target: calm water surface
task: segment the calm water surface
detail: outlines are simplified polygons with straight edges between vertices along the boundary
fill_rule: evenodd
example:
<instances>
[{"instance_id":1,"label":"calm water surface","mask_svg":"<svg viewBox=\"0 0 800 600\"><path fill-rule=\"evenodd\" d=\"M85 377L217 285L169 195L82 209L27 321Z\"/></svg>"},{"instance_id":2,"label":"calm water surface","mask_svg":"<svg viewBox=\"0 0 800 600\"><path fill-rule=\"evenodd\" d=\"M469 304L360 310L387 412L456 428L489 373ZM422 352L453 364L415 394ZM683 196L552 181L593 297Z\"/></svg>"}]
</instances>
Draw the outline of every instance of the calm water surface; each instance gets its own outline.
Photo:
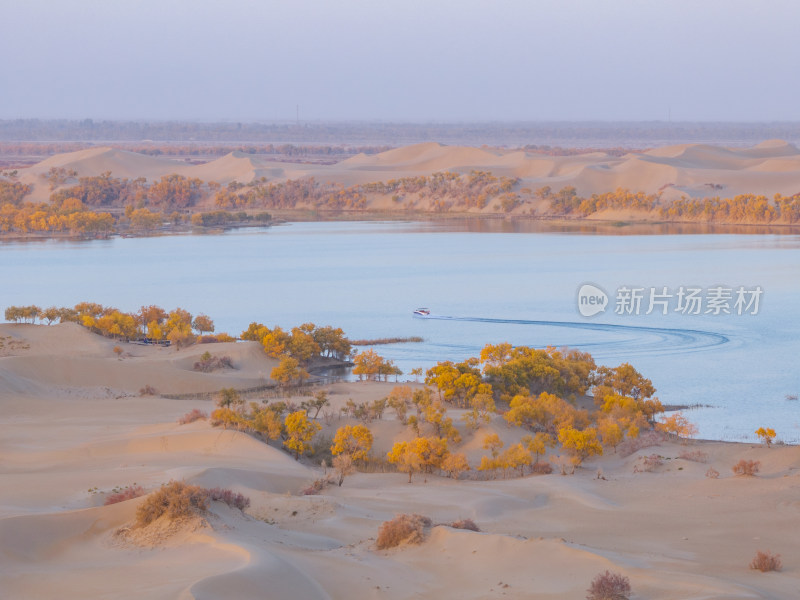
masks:
<instances>
[{"instance_id":1,"label":"calm water surface","mask_svg":"<svg viewBox=\"0 0 800 600\"><path fill-rule=\"evenodd\" d=\"M703 437L734 440L752 439L757 426L773 426L785 441L800 442L800 402L785 398L799 393L798 356L800 349L800 236L765 234L628 235L544 230L532 233L498 227L495 232L473 231L474 225L461 223L332 222L289 224L261 230L247 229L216 235L187 235L80 242L53 241L0 243L0 309L12 304L71 305L86 299L132 311L151 303L210 314L221 332L240 333L252 320L287 328L307 321L342 326L352 339L421 335L425 343L382 346L377 350L407 372L416 367L429 367L439 360L458 360L477 355L485 343L569 346L591 351L600 364L614 365L628 361L653 380L663 403L710 405L690 412ZM669 314L614 315L613 308L590 319L577 313L576 290L585 282L595 283L613 295L620 286L667 288L760 286L764 290L758 315L682 315L671 309ZM415 319L410 315L417 306L430 307L434 315L458 319Z\"/></svg>"}]
</instances>

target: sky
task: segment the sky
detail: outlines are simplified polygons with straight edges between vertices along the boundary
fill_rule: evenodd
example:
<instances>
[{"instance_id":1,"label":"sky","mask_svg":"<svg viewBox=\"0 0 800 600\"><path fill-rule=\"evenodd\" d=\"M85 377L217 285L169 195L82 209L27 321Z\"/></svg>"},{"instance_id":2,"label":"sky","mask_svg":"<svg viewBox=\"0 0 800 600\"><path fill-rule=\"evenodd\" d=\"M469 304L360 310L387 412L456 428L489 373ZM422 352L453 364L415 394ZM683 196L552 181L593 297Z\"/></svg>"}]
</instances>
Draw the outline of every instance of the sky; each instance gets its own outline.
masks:
<instances>
[{"instance_id":1,"label":"sky","mask_svg":"<svg viewBox=\"0 0 800 600\"><path fill-rule=\"evenodd\" d=\"M298 106L301 121L360 120L435 122L600 120L747 121L800 120L800 39L796 31L800 16L798 0L383 0L0 0L2 73L0 77L0 118L59 118L270 121L295 120Z\"/></svg>"}]
</instances>

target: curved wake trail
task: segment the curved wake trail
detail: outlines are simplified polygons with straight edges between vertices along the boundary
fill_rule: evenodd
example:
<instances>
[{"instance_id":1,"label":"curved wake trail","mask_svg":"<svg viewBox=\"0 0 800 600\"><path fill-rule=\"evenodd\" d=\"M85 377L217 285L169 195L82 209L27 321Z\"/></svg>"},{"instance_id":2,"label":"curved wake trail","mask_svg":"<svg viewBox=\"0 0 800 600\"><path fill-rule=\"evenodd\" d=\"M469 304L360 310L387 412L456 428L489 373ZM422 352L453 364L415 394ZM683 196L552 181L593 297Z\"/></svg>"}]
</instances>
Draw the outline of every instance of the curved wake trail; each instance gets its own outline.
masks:
<instances>
[{"instance_id":1,"label":"curved wake trail","mask_svg":"<svg viewBox=\"0 0 800 600\"><path fill-rule=\"evenodd\" d=\"M606 332L620 334L630 334L627 339L604 342L594 342L577 345L582 346L602 346L608 349L612 347L622 347L648 353L670 353L702 350L726 344L731 340L723 334L701 330L674 328L664 328L641 326L598 323L513 319L428 315L425 319L463 322L492 323L510 325L519 325L568 328L582 330Z\"/></svg>"}]
</instances>

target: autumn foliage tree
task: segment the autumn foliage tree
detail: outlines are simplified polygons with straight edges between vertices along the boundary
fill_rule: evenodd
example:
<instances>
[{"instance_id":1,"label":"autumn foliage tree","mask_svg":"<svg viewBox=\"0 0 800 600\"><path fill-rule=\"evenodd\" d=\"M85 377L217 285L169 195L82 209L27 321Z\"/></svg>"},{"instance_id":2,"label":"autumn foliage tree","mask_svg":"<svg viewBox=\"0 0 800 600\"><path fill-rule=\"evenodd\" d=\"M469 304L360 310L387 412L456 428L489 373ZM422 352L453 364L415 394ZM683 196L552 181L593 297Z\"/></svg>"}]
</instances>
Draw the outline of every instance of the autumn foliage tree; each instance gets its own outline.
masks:
<instances>
[{"instance_id":1,"label":"autumn foliage tree","mask_svg":"<svg viewBox=\"0 0 800 600\"><path fill-rule=\"evenodd\" d=\"M339 428L335 434L331 448L332 455L336 456L342 454L346 454L350 456L353 461L357 463L366 461L372 446L373 440L373 436L370 430L364 425L359 424L354 426L348 425Z\"/></svg>"},{"instance_id":2,"label":"autumn foliage tree","mask_svg":"<svg viewBox=\"0 0 800 600\"><path fill-rule=\"evenodd\" d=\"M579 466L588 458L595 455L603 455L603 449L597 437L597 431L593 428L589 428L582 430L576 429L570 426L567 426L558 431L558 439L563 448L570 454L573 466Z\"/></svg>"},{"instance_id":3,"label":"autumn foliage tree","mask_svg":"<svg viewBox=\"0 0 800 600\"><path fill-rule=\"evenodd\" d=\"M413 473L418 472L432 473L433 469L440 468L449 453L446 439L418 437L411 441L395 443L391 450L387 455L388 461L397 466L398 470L409 473L409 483L411 482Z\"/></svg>"},{"instance_id":4,"label":"autumn foliage tree","mask_svg":"<svg viewBox=\"0 0 800 600\"><path fill-rule=\"evenodd\" d=\"M667 417L666 417L657 424L657 429L677 439L685 439L690 438L697 434L697 427L685 418L682 413L677 412Z\"/></svg>"},{"instance_id":5,"label":"autumn foliage tree","mask_svg":"<svg viewBox=\"0 0 800 600\"><path fill-rule=\"evenodd\" d=\"M290 386L299 384L306 380L309 376L308 372L300 366L299 360L287 355L282 357L278 365L272 369L270 376L275 381L282 387L287 390Z\"/></svg>"},{"instance_id":6,"label":"autumn foliage tree","mask_svg":"<svg viewBox=\"0 0 800 600\"><path fill-rule=\"evenodd\" d=\"M754 432L764 444L768 447L770 447L776 435L775 429L761 427Z\"/></svg>"},{"instance_id":7,"label":"autumn foliage tree","mask_svg":"<svg viewBox=\"0 0 800 600\"><path fill-rule=\"evenodd\" d=\"M300 455L312 450L311 441L315 434L321 429L321 425L309 419L303 410L290 413L287 415L284 424L287 438L283 443L286 447L294 453L296 460Z\"/></svg>"}]
</instances>

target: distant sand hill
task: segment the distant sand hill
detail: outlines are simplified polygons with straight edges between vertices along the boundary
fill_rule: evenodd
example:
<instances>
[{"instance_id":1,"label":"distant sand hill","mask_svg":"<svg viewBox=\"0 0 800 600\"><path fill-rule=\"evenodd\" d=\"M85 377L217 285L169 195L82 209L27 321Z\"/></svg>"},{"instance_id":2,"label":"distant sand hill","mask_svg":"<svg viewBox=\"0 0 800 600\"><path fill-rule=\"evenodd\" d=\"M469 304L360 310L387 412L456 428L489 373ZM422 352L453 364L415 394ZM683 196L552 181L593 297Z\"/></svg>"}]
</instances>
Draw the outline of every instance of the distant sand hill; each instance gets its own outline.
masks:
<instances>
[{"instance_id":1,"label":"distant sand hill","mask_svg":"<svg viewBox=\"0 0 800 600\"><path fill-rule=\"evenodd\" d=\"M226 184L233 181L246 183L263 178L274 182L313 176L320 183L335 183L347 186L448 171L464 174L476 170L520 179L519 187L533 189L548 185L554 190L573 185L580 195L609 192L620 188L651 193L662 191L666 200L683 197L732 196L746 193L763 194L770 197L777 193L791 195L800 192L800 149L782 140L770 140L750 148L732 148L695 144L669 146L619 157L601 152L570 156L552 156L527 152L441 145L437 143L416 144L373 155L360 154L333 165L283 163L268 160L261 156L235 152L204 164L196 165L173 159L147 156L110 148L95 148L51 157L23 171L20 181L34 185L33 200L44 201L50 196L49 186L39 177L55 166L74 170L81 176L98 175L109 170L115 177L157 179L170 173Z\"/></svg>"}]
</instances>

